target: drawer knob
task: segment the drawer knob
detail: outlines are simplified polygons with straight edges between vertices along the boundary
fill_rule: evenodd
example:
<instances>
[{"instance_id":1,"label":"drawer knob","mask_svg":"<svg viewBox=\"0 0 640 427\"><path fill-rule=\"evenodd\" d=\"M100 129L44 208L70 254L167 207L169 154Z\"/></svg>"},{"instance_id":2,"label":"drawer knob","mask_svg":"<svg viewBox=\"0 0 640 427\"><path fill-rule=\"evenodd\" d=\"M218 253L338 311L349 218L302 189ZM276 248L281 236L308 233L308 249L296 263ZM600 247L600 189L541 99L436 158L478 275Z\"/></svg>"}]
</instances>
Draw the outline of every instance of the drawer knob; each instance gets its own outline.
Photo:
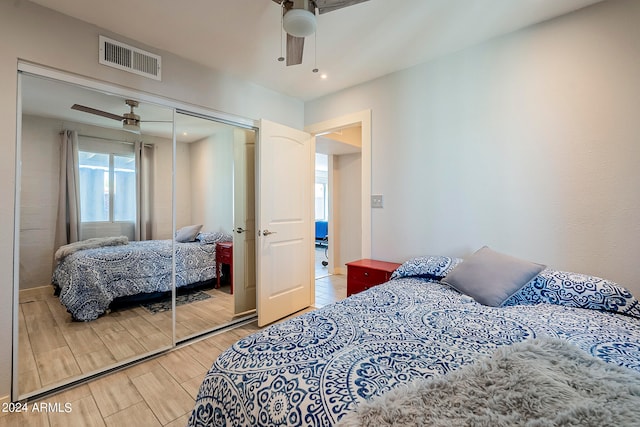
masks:
<instances>
[{"instance_id":1,"label":"drawer knob","mask_svg":"<svg viewBox=\"0 0 640 427\"><path fill-rule=\"evenodd\" d=\"M367 277L369 276L369 272L364 272L364 276Z\"/></svg>"}]
</instances>

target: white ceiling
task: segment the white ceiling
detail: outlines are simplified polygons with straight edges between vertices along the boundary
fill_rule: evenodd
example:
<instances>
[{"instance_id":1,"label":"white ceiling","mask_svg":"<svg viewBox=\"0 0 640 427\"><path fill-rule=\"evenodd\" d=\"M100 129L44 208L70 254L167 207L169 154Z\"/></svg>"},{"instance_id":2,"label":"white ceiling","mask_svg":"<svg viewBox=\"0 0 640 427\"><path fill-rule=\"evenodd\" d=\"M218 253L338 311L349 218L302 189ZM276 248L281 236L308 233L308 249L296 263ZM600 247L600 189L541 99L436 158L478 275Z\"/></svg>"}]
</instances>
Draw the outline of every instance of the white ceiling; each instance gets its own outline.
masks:
<instances>
[{"instance_id":1,"label":"white ceiling","mask_svg":"<svg viewBox=\"0 0 640 427\"><path fill-rule=\"evenodd\" d=\"M22 75L22 114L31 115L60 120L64 123L85 124L104 128L121 130L123 124L119 121L84 112L70 109L73 104L78 104L119 115L129 111L129 107L125 103L125 98L115 95L89 89L75 85L29 75ZM171 139L173 134L173 109L146 102L141 102L135 110L142 120L140 126L142 134L156 136ZM223 131L228 131L232 126L210 120L177 113L175 121L176 138L178 142L193 142Z\"/></svg>"},{"instance_id":2,"label":"white ceiling","mask_svg":"<svg viewBox=\"0 0 640 427\"><path fill-rule=\"evenodd\" d=\"M302 65L287 67L276 59L281 54L280 7L271 0L108 0L31 0L36 3L93 24L155 48L164 50L297 98L308 100L424 62L434 58L587 6L600 0L372 0L319 16L317 38L317 74L310 72L314 67L314 37L307 37ZM321 80L320 73L326 73L329 78Z\"/></svg>"}]
</instances>

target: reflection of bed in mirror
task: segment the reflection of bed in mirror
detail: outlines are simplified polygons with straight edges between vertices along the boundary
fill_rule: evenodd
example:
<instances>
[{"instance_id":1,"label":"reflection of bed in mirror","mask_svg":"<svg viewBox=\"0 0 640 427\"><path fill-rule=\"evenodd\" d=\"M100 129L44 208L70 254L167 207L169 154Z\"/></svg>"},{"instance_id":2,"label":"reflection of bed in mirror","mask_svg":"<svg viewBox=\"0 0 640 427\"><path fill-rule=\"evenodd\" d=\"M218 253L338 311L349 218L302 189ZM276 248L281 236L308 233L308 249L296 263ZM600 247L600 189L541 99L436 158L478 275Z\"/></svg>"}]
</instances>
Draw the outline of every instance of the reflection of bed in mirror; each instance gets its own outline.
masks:
<instances>
[{"instance_id":1,"label":"reflection of bed in mirror","mask_svg":"<svg viewBox=\"0 0 640 427\"><path fill-rule=\"evenodd\" d=\"M52 281L61 302L75 320L85 321L94 320L109 310L113 303L119 306L128 302L137 302L165 297L172 290L172 240L129 241L123 237L96 239L67 245L57 252L58 263ZM222 233L199 233L193 241L175 242L176 288L211 286L216 276L216 243L230 240L231 237Z\"/></svg>"}]
</instances>

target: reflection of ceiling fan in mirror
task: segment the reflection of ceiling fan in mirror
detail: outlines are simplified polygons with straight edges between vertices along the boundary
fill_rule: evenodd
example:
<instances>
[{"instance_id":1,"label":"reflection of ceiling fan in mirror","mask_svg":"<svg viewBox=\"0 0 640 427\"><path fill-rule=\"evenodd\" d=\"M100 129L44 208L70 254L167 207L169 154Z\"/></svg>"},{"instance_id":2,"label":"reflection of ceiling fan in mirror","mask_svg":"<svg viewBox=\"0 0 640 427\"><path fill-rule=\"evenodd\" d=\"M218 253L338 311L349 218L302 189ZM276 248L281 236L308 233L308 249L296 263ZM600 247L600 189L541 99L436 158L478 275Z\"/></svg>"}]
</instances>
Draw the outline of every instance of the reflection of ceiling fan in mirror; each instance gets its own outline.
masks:
<instances>
[{"instance_id":1,"label":"reflection of ceiling fan in mirror","mask_svg":"<svg viewBox=\"0 0 640 427\"><path fill-rule=\"evenodd\" d=\"M287 33L286 56L286 66L301 64L302 60L304 44L304 38L315 33L316 29L316 8L320 14L322 14L364 2L369 0L272 0L281 6L283 15L282 20L283 29ZM284 58L279 58L279 60L284 60Z\"/></svg>"},{"instance_id":2,"label":"reflection of ceiling fan in mirror","mask_svg":"<svg viewBox=\"0 0 640 427\"><path fill-rule=\"evenodd\" d=\"M80 111L116 120L121 121L123 125L123 129L133 132L140 133L140 122L167 122L165 121L159 121L141 120L139 115L135 114L134 109L139 106L139 102L128 98L124 103L130 107L130 111L120 115L115 114L78 104L74 104L71 109Z\"/></svg>"}]
</instances>

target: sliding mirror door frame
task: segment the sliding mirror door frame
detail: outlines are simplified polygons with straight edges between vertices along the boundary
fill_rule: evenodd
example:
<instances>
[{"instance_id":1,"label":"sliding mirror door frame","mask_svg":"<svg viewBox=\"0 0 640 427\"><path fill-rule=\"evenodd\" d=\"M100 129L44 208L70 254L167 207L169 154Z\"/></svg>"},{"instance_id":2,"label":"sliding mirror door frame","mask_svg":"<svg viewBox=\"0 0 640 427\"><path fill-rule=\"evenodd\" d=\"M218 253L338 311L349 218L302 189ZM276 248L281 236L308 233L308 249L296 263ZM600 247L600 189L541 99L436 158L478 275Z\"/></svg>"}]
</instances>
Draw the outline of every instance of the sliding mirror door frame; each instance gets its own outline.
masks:
<instances>
[{"instance_id":1,"label":"sliding mirror door frame","mask_svg":"<svg viewBox=\"0 0 640 427\"><path fill-rule=\"evenodd\" d=\"M234 126L255 132L258 130L257 121L199 107L169 99L121 87L116 85L66 73L41 66L20 61L18 65L18 82L16 152L16 166L14 212L15 217L14 232L13 295L12 378L12 401L41 396L84 381L91 377L125 366L135 360L128 360L122 363L109 365L102 370L77 376L73 380L41 388L33 392L21 393L19 387L20 365L19 344L19 300L20 278L20 230L22 170L21 160L23 119L22 114L22 78L23 74L73 85L127 99L131 99L171 109L173 128L171 141L172 145L171 155L172 159L171 184L172 188L171 207L171 236L172 242L176 228L176 137L175 118L178 112ZM176 290L175 279L176 271L175 256L172 255L172 280L171 290L172 296L171 343L137 358L136 360L163 352L175 347L182 339L176 337L176 321L175 300ZM254 318L254 316L236 317L232 323L221 326L227 327L234 323L239 323ZM172 254L175 254L175 242L172 243ZM201 335L210 332L213 328L203 331Z\"/></svg>"}]
</instances>

